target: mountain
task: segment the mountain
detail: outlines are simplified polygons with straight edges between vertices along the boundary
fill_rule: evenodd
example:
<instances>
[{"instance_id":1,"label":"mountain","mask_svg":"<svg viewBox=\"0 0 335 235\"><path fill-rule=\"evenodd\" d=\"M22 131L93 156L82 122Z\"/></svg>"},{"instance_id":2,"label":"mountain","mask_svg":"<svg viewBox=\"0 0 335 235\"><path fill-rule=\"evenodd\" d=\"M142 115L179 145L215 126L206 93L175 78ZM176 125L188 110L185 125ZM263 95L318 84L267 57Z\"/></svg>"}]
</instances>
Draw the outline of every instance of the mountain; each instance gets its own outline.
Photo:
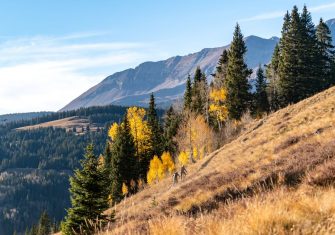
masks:
<instances>
[{"instance_id":1,"label":"mountain","mask_svg":"<svg viewBox=\"0 0 335 235\"><path fill-rule=\"evenodd\" d=\"M334 45L335 43L335 18L333 19L329 19L331 20L326 21L326 23L330 29L332 33L333 43Z\"/></svg>"},{"instance_id":2,"label":"mountain","mask_svg":"<svg viewBox=\"0 0 335 235\"><path fill-rule=\"evenodd\" d=\"M184 84L188 74L192 74L198 65L206 73L208 77L214 72L219 58L224 48L228 48L229 46L214 48L207 48L195 53L184 56L177 56L164 60L156 62L145 62L133 69L129 69L119 72L107 77L100 83L90 89L64 107L62 111L98 105L105 105L113 103L119 105L138 105L143 106L147 104L150 92L154 92L158 104L162 105L170 102L182 96L185 86ZM246 57L247 64L250 68L254 68L260 64L268 63L272 55L273 50L279 39L275 37L269 39L265 39L255 36L248 36L245 40L248 50Z\"/></svg>"},{"instance_id":3,"label":"mountain","mask_svg":"<svg viewBox=\"0 0 335 235\"><path fill-rule=\"evenodd\" d=\"M115 214L115 221L104 235L129 234L334 234L335 208L335 142L334 138L335 124L334 117L335 95L335 86L321 93L271 114L263 118L244 122L241 134L234 140L195 163L186 166L188 172L185 179L172 186L172 178L169 176L155 184L126 199L106 212Z\"/></svg>"},{"instance_id":4,"label":"mountain","mask_svg":"<svg viewBox=\"0 0 335 235\"><path fill-rule=\"evenodd\" d=\"M158 105L164 106L181 97L184 91L186 78L188 74L192 74L197 66L201 67L211 80L211 75L214 71L218 60L224 48L229 48L228 44L227 46L215 48L207 48L195 53L184 56L177 56L164 60L156 62L145 62L133 69L128 69L109 76L101 82L84 93L64 107L61 111L76 109L82 107L113 104L130 106L133 105L145 106L148 102L148 98L150 93L154 91ZM246 54L246 61L250 69L254 68L260 64L265 64L269 62L275 46L278 42L280 38L274 37L269 39L265 39L255 36L248 36L245 40L248 50ZM335 19L331 19L326 22L332 32L333 40L335 43Z\"/></svg>"}]
</instances>

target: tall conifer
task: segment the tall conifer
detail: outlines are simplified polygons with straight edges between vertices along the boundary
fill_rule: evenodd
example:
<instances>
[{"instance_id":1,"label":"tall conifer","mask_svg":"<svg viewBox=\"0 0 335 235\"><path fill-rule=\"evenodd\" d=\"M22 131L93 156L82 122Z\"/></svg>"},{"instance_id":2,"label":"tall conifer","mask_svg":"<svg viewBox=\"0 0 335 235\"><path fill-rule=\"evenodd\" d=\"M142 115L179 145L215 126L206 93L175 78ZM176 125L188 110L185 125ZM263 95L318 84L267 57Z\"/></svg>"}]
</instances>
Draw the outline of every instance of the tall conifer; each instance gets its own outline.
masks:
<instances>
[{"instance_id":1,"label":"tall conifer","mask_svg":"<svg viewBox=\"0 0 335 235\"><path fill-rule=\"evenodd\" d=\"M318 25L316 29L316 33L318 42L318 47L320 55L319 59L322 65L322 70L319 71L319 75L322 80L323 86L322 88L324 89L334 85L335 79L333 72L334 66L334 60L335 52L334 47L332 43L332 39L331 32L328 26L324 22L322 18L321 18Z\"/></svg>"},{"instance_id":2,"label":"tall conifer","mask_svg":"<svg viewBox=\"0 0 335 235\"><path fill-rule=\"evenodd\" d=\"M222 88L223 87L227 72L228 58L228 53L227 49L224 49L222 54L220 57L218 64L216 68L216 71L214 75L214 87L218 89Z\"/></svg>"},{"instance_id":3,"label":"tall conifer","mask_svg":"<svg viewBox=\"0 0 335 235\"><path fill-rule=\"evenodd\" d=\"M126 184L129 188L131 180L137 179L139 175L141 170L137 160L135 157L135 147L133 138L130 132L129 121L128 123L127 115L125 115L122 125L119 126L117 132L115 139L113 142L111 150L112 154L112 169L111 173L112 183L112 187L111 192L113 203L116 203L122 200L123 197L122 192L122 183Z\"/></svg>"},{"instance_id":4,"label":"tall conifer","mask_svg":"<svg viewBox=\"0 0 335 235\"><path fill-rule=\"evenodd\" d=\"M259 67L257 71L256 84L256 91L254 95L254 102L255 114L258 116L262 115L263 113L267 113L269 110L269 103L266 91L267 86L266 79L264 75L264 72L260 64Z\"/></svg>"},{"instance_id":5,"label":"tall conifer","mask_svg":"<svg viewBox=\"0 0 335 235\"><path fill-rule=\"evenodd\" d=\"M106 185L105 174L102 167L101 168L98 159L93 152L93 144L89 144L86 149L85 157L81 162L82 169L75 170L74 176L70 177L70 183L71 187L70 190L72 207L68 209L68 213L62 226L62 233L66 235L71 234L91 234L94 229L94 223L96 222L103 223L106 219L106 215L101 214L108 208L108 185Z\"/></svg>"},{"instance_id":6,"label":"tall conifer","mask_svg":"<svg viewBox=\"0 0 335 235\"><path fill-rule=\"evenodd\" d=\"M278 94L278 90L279 70L278 72L280 57L280 52L278 43L275 47L273 55L270 62L267 67L266 70L266 74L268 82L267 90L267 94L269 102L269 109L273 111L278 110L280 106Z\"/></svg>"},{"instance_id":7,"label":"tall conifer","mask_svg":"<svg viewBox=\"0 0 335 235\"><path fill-rule=\"evenodd\" d=\"M163 141L162 128L159 122L157 113L156 108L154 95L152 93L150 97L149 108L147 114L147 118L149 127L151 131L151 137L152 151L151 155L153 156L155 155L160 156L163 152Z\"/></svg>"},{"instance_id":8,"label":"tall conifer","mask_svg":"<svg viewBox=\"0 0 335 235\"><path fill-rule=\"evenodd\" d=\"M230 118L239 120L242 116L244 112L246 112L250 103L251 97L249 92L250 86L248 82L248 78L251 74L251 70L247 66L244 60L244 57L247 50L239 25L237 23L235 30L233 38L228 55L228 63L227 74L225 83L225 87L227 91L227 98L226 100L228 111Z\"/></svg>"},{"instance_id":9,"label":"tall conifer","mask_svg":"<svg viewBox=\"0 0 335 235\"><path fill-rule=\"evenodd\" d=\"M186 82L186 89L184 95L184 110L189 110L191 109L192 99L192 84L190 75L189 74Z\"/></svg>"}]
</instances>

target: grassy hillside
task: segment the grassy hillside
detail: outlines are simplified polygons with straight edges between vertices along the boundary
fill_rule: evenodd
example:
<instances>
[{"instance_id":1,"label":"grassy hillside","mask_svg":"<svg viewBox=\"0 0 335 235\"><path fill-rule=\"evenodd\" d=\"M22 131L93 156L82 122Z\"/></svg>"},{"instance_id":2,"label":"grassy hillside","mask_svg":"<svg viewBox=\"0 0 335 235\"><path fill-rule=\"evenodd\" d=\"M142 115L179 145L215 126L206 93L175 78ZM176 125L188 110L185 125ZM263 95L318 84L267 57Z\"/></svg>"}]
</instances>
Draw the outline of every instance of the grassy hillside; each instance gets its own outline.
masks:
<instances>
[{"instance_id":1,"label":"grassy hillside","mask_svg":"<svg viewBox=\"0 0 335 235\"><path fill-rule=\"evenodd\" d=\"M97 127L95 124L90 123L88 119L86 118L81 118L77 116L72 116L74 117L71 117L60 119L53 121L46 122L39 124L26 126L18 128L16 129L19 130L31 130L41 128L45 128L49 127L60 128L64 129L67 131L72 131L75 129L77 133L82 133L83 128L86 129L88 125L91 131L96 131Z\"/></svg>"},{"instance_id":2,"label":"grassy hillside","mask_svg":"<svg viewBox=\"0 0 335 235\"><path fill-rule=\"evenodd\" d=\"M110 225L109 231L102 234L260 234L335 234L335 191L333 187L335 180L335 87L315 96L281 110L262 119L251 122L238 138L194 164L187 167L189 173L186 179L175 186L171 186L172 181L170 177L151 187L146 188L139 193L125 200L108 211L116 210L116 222Z\"/></svg>"}]
</instances>

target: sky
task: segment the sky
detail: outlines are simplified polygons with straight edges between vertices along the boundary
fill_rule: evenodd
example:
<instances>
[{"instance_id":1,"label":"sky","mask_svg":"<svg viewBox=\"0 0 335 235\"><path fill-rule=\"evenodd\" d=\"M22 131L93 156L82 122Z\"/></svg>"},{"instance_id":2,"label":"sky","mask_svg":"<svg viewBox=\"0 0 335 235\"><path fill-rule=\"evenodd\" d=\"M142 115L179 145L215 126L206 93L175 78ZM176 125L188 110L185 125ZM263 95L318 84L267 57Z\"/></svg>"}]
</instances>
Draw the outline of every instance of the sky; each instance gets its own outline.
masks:
<instances>
[{"instance_id":1,"label":"sky","mask_svg":"<svg viewBox=\"0 0 335 235\"><path fill-rule=\"evenodd\" d=\"M178 55L185 55L206 48L223 46L230 43L235 24L239 22L244 36L255 35L266 38L280 36L283 14L295 5L301 9L305 3L311 12L315 23L322 17L327 20L335 17L335 0L306 0L302 1L274 0L233 1L221 0L171 0L167 1L147 0L59 0L55 1L35 0L0 0L0 114L37 111L57 111L75 98L113 73L135 66L145 61L155 61Z\"/></svg>"}]
</instances>

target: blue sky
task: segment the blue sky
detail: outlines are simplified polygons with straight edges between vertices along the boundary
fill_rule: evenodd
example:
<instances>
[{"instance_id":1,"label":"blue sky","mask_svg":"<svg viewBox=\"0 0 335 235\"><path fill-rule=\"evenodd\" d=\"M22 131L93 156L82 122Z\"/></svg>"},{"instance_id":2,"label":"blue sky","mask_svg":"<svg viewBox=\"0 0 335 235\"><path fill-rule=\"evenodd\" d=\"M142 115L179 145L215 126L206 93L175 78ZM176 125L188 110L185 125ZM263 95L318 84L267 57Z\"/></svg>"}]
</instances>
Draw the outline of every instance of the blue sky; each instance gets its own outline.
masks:
<instances>
[{"instance_id":1,"label":"blue sky","mask_svg":"<svg viewBox=\"0 0 335 235\"><path fill-rule=\"evenodd\" d=\"M35 0L16 0L6 1L2 0L0 10L0 113L8 113L47 110L56 111L110 74L139 64L144 61L165 59L171 56L188 54L206 47L214 47L226 45L230 42L235 23L239 22L245 37L251 34L267 38L280 35L283 14L295 4L301 9L305 3L311 11L315 22L321 17L325 19L335 18L335 1L325 0L312 1L262 0L247 1L237 0L233 1L215 0L171 0L167 1L147 0L138 1L122 0L59 0L55 1Z\"/></svg>"}]
</instances>

